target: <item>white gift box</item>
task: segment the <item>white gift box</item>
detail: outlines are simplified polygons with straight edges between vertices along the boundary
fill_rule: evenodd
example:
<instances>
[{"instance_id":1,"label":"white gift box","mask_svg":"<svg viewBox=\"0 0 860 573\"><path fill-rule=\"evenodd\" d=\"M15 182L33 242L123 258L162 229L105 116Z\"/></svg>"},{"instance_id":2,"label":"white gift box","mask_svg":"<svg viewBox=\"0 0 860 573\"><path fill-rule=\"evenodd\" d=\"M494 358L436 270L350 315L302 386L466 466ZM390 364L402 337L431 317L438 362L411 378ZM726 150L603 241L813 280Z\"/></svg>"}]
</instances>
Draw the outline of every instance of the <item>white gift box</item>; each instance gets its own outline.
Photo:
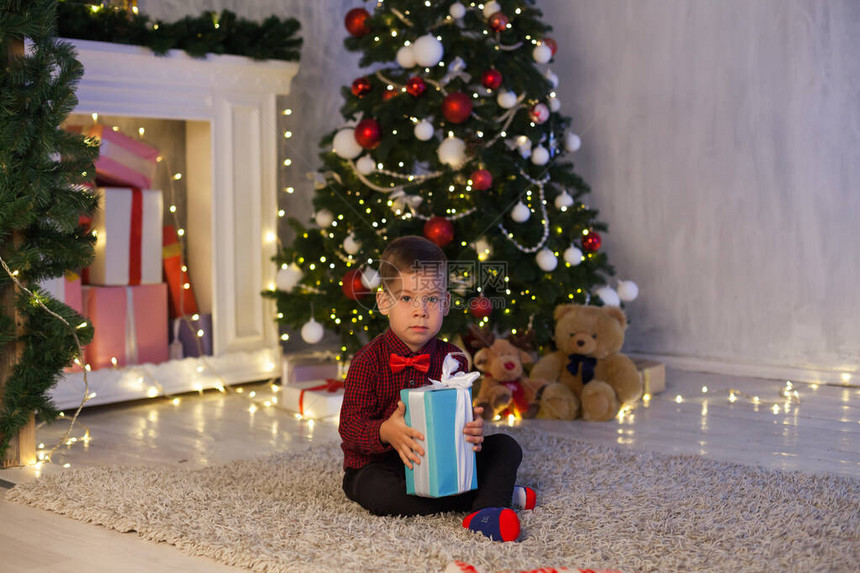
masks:
<instances>
[{"instance_id":1,"label":"white gift box","mask_svg":"<svg viewBox=\"0 0 860 573\"><path fill-rule=\"evenodd\" d=\"M281 382L284 386L309 381L318 381L333 378L340 378L344 367L336 362L335 353L327 351L305 352L284 355L282 362L282 375Z\"/></svg>"},{"instance_id":2,"label":"white gift box","mask_svg":"<svg viewBox=\"0 0 860 573\"><path fill-rule=\"evenodd\" d=\"M95 192L99 198L99 207L92 220L92 228L96 234L95 259L89 269L89 282L94 285L121 286L144 284L157 284L162 282L162 237L163 199L161 190L145 190L109 187L97 188Z\"/></svg>"},{"instance_id":3,"label":"white gift box","mask_svg":"<svg viewBox=\"0 0 860 573\"><path fill-rule=\"evenodd\" d=\"M308 381L282 386L282 402L285 408L292 410L307 418L316 419L339 415L344 395L342 380L336 379Z\"/></svg>"}]
</instances>

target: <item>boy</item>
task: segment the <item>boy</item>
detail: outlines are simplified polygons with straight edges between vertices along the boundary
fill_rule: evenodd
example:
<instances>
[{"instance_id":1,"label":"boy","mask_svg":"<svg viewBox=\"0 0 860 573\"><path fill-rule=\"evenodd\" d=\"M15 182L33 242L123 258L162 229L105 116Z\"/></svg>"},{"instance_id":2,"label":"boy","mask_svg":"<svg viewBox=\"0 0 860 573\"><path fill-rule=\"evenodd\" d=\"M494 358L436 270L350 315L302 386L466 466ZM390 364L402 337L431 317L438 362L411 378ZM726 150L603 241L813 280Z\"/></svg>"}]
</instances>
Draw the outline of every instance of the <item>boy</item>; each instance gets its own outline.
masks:
<instances>
[{"instance_id":1,"label":"boy","mask_svg":"<svg viewBox=\"0 0 860 573\"><path fill-rule=\"evenodd\" d=\"M423 237L407 236L392 241L381 255L379 272L383 288L375 294L379 311L389 319L389 328L363 348L353 359L345 381L345 392L339 427L344 455L343 489L348 498L377 515L422 515L450 511L470 511L462 524L495 540L511 541L519 537L519 520L510 507L514 495L520 507L531 509L534 505L535 491L514 484L523 452L512 437L502 434L483 436L482 408L475 408L474 421L467 423L464 432L476 452L478 490L438 499L407 495L404 467L422 463L424 436L404 423L405 404L399 400L400 389L427 385L430 378L440 380L443 360L448 353L461 351L455 346L435 338L449 309L450 295L447 291L447 261L441 249ZM458 358L464 368L465 360Z\"/></svg>"}]
</instances>

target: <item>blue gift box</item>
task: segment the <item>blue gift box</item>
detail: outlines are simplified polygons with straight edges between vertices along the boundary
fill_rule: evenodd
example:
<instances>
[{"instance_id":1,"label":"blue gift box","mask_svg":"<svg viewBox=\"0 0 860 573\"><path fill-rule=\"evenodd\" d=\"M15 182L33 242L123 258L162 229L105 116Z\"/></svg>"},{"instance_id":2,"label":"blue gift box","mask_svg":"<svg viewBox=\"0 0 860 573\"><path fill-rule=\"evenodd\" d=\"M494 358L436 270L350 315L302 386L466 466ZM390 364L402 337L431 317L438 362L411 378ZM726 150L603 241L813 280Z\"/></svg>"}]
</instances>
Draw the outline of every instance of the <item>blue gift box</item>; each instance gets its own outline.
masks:
<instances>
[{"instance_id":1,"label":"blue gift box","mask_svg":"<svg viewBox=\"0 0 860 573\"><path fill-rule=\"evenodd\" d=\"M434 385L401 390L401 399L406 406L405 418L407 425L420 431L425 437L423 445L425 452L420 464L413 464L413 469L406 467L407 494L425 497L443 497L477 489L474 446L465 440L464 428L466 423L472 420L472 404L470 388L439 387Z\"/></svg>"}]
</instances>

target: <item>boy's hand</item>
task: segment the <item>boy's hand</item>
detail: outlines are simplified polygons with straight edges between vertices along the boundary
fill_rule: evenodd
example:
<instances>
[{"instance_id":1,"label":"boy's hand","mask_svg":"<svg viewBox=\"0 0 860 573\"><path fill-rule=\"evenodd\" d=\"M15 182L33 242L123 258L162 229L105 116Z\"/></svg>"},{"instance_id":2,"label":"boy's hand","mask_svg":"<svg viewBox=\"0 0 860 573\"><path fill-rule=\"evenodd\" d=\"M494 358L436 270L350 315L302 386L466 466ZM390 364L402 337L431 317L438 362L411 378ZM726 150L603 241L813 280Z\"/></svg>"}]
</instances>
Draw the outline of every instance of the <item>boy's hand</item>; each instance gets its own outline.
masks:
<instances>
[{"instance_id":1,"label":"boy's hand","mask_svg":"<svg viewBox=\"0 0 860 573\"><path fill-rule=\"evenodd\" d=\"M477 452L481 451L483 439L483 425L484 421L480 414L484 411L483 407L475 407L473 410L473 421L465 424L464 430L464 434L466 434L466 441L475 444L472 449Z\"/></svg>"},{"instance_id":2,"label":"boy's hand","mask_svg":"<svg viewBox=\"0 0 860 573\"><path fill-rule=\"evenodd\" d=\"M424 441L424 437L420 432L408 426L405 422L405 405L402 401L398 401L397 408L387 420L382 423L379 429L380 440L391 445L398 453L401 459L409 469L413 468L412 462L421 464L421 457L425 453L423 449L415 440Z\"/></svg>"}]
</instances>

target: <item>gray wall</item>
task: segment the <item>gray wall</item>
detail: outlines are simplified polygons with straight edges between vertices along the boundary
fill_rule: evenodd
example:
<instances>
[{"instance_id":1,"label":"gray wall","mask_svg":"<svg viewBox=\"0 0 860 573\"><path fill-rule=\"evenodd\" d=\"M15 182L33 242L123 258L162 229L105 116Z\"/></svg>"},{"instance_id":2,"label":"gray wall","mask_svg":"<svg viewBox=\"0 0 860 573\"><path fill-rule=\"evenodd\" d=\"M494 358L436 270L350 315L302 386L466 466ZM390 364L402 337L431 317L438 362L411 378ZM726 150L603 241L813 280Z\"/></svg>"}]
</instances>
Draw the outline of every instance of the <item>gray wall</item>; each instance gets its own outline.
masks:
<instances>
[{"instance_id":1,"label":"gray wall","mask_svg":"<svg viewBox=\"0 0 860 573\"><path fill-rule=\"evenodd\" d=\"M860 366L860 243L854 240L860 197L855 191L860 173L860 3L855 0L542 0L538 4L554 27L560 50L552 67L560 77L559 94L564 114L571 117L585 144L575 157L578 169L594 189L591 201L611 227L604 244L621 277L639 283L641 297L630 305L627 351L678 358L687 366L717 369L727 362L756 373L798 368L817 373ZM291 214L308 215L311 187L303 175L316 166L319 136L339 124L340 87L358 77L357 58L342 50L344 12L360 2L328 0L140 0L145 13L169 19L225 6L247 17L262 18L272 13L300 18L305 41L300 69L287 103L296 110L289 128L297 134L288 145L295 167L283 177L298 190L287 204Z\"/></svg>"}]
</instances>

